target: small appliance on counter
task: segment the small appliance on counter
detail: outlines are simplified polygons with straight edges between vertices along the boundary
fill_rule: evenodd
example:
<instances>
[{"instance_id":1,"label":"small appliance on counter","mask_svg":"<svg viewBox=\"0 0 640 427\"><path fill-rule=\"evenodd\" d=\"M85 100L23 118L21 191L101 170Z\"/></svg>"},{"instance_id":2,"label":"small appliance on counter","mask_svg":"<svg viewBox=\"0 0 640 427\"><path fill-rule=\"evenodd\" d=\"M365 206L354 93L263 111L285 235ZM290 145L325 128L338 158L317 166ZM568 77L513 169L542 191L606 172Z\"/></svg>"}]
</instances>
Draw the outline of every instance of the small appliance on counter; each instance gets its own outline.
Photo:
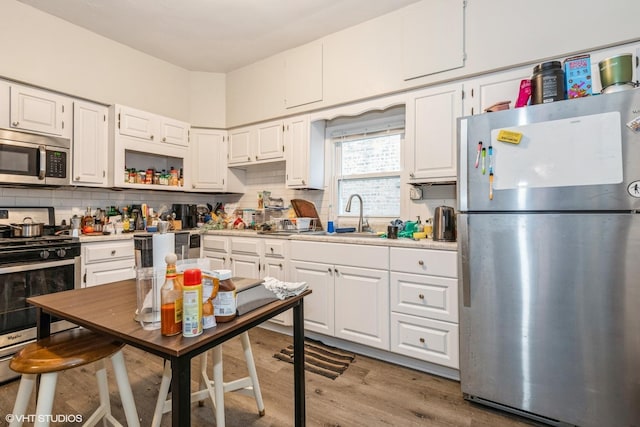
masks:
<instances>
[{"instance_id":1,"label":"small appliance on counter","mask_svg":"<svg viewBox=\"0 0 640 427\"><path fill-rule=\"evenodd\" d=\"M439 206L435 208L432 227L433 233L433 241L456 242L456 221L454 208L446 206Z\"/></svg>"},{"instance_id":2,"label":"small appliance on counter","mask_svg":"<svg viewBox=\"0 0 640 427\"><path fill-rule=\"evenodd\" d=\"M182 227L184 229L191 229L197 227L198 216L198 212L197 205L193 204L172 204L172 210L175 215L175 219L181 221Z\"/></svg>"}]
</instances>

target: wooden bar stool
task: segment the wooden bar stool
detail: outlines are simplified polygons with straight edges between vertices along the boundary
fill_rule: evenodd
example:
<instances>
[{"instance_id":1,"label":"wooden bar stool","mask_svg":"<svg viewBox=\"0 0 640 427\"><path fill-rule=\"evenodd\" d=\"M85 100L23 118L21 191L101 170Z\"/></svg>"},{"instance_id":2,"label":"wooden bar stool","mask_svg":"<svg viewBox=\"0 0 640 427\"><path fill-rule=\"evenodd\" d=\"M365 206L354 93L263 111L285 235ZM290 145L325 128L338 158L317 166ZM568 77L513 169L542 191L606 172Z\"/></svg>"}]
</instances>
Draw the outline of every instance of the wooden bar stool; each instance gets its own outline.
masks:
<instances>
[{"instance_id":1,"label":"wooden bar stool","mask_svg":"<svg viewBox=\"0 0 640 427\"><path fill-rule=\"evenodd\" d=\"M112 416L106 372L106 357L111 358L128 426L139 427L139 421L121 349L126 345L84 329L76 328L55 334L28 345L16 354L10 362L10 368L14 371L22 374L13 412L14 418L9 427L21 426L23 421L20 416L24 415L39 374L40 376L40 386L37 398L35 427L48 426L48 418L38 415L51 415L52 411L58 372L96 362L102 363L96 373L100 399L100 405L83 425L92 426L102 419L116 426L122 425Z\"/></svg>"},{"instance_id":2,"label":"wooden bar stool","mask_svg":"<svg viewBox=\"0 0 640 427\"><path fill-rule=\"evenodd\" d=\"M224 402L224 392L235 392L255 397L259 416L265 416L265 410L250 343L248 331L239 335L241 342L249 376L225 383L223 377L222 345L218 345L211 350L213 354L213 380L210 379L207 373L207 352L203 353L199 358L200 362L200 390L191 394L191 402L201 401L207 397L211 398L216 420L216 427L225 427ZM171 399L167 399L172 376L170 364L165 362L163 376L151 426L159 427L163 413L171 412Z\"/></svg>"}]
</instances>

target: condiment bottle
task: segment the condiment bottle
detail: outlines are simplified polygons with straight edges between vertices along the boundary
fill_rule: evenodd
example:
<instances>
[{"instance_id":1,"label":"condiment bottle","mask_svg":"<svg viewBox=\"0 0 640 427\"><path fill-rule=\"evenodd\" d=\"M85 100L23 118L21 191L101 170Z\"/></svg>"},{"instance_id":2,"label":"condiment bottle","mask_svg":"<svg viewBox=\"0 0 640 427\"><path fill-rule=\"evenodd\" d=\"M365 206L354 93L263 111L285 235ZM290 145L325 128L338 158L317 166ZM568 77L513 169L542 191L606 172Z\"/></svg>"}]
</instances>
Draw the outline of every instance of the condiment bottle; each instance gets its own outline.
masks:
<instances>
[{"instance_id":1,"label":"condiment bottle","mask_svg":"<svg viewBox=\"0 0 640 427\"><path fill-rule=\"evenodd\" d=\"M202 334L203 330L202 325L202 274L200 269L187 269L184 273L183 298L183 337L194 337Z\"/></svg>"},{"instance_id":2,"label":"condiment bottle","mask_svg":"<svg viewBox=\"0 0 640 427\"><path fill-rule=\"evenodd\" d=\"M220 323L232 321L236 316L237 305L236 294L236 288L231 279L231 270L217 270L219 281L219 286L217 294L213 302L216 322Z\"/></svg>"},{"instance_id":3,"label":"condiment bottle","mask_svg":"<svg viewBox=\"0 0 640 427\"><path fill-rule=\"evenodd\" d=\"M167 336L177 335L183 330L182 313L182 290L179 282L177 278L176 267L177 257L175 253L170 253L165 256L165 261L167 265L165 281L161 289L161 334Z\"/></svg>"},{"instance_id":4,"label":"condiment bottle","mask_svg":"<svg viewBox=\"0 0 640 427\"><path fill-rule=\"evenodd\" d=\"M123 207L123 215L122 219L123 227L123 232L128 232L130 228L130 220L127 207Z\"/></svg>"}]
</instances>

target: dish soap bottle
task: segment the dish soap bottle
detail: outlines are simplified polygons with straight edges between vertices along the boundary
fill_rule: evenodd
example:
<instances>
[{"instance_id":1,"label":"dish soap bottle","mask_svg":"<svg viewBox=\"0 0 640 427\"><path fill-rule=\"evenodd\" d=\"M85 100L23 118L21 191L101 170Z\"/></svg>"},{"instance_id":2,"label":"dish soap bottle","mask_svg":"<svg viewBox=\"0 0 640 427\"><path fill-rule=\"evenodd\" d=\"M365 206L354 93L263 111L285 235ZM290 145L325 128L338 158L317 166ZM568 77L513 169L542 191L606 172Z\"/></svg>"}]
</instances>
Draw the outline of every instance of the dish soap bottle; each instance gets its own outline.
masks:
<instances>
[{"instance_id":1,"label":"dish soap bottle","mask_svg":"<svg viewBox=\"0 0 640 427\"><path fill-rule=\"evenodd\" d=\"M165 281L161 289L161 334L167 336L171 336L179 334L183 330L182 319L182 290L177 277L176 269L177 255L174 253L170 253L165 256L165 261L167 265Z\"/></svg>"}]
</instances>

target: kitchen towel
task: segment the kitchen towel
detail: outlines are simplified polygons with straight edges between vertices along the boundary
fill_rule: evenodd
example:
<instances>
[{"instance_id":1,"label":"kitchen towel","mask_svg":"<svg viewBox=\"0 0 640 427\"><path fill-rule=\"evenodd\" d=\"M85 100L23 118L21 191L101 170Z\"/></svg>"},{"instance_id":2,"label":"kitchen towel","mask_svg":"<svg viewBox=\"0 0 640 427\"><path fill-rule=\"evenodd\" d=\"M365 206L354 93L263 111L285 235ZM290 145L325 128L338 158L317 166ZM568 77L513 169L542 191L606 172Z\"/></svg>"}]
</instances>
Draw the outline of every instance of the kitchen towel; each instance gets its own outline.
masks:
<instances>
[{"instance_id":1,"label":"kitchen towel","mask_svg":"<svg viewBox=\"0 0 640 427\"><path fill-rule=\"evenodd\" d=\"M298 295L307 289L308 286L306 282L284 282L272 277L264 277L264 284L265 288L275 293L279 299L284 300L285 298Z\"/></svg>"}]
</instances>

